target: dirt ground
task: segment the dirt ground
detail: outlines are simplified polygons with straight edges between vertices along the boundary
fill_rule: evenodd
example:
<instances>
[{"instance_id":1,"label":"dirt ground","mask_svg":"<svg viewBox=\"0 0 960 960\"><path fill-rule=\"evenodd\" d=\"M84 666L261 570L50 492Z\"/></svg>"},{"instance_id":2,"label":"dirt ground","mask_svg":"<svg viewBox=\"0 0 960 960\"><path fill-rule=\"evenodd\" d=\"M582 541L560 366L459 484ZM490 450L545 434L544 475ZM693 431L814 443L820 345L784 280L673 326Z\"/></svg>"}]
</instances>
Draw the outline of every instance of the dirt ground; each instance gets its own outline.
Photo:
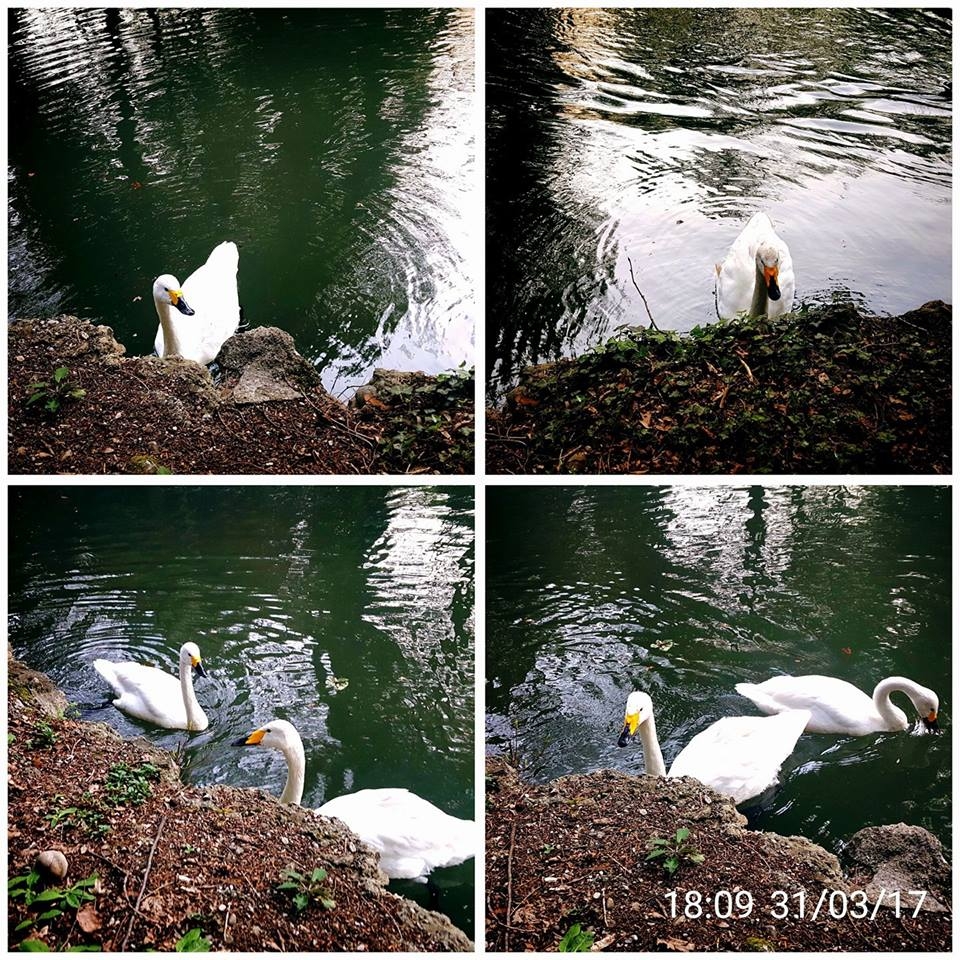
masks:
<instances>
[{"instance_id":1,"label":"dirt ground","mask_svg":"<svg viewBox=\"0 0 960 960\"><path fill-rule=\"evenodd\" d=\"M841 876L835 857L807 840L748 830L731 803L690 778L667 780L602 771L539 785L523 784L515 770L501 759L487 760L486 938L488 951L554 951L574 923L593 934L595 947L610 951L785 951L837 952L951 950L951 914L923 911L914 919L910 907L898 918L892 909L880 908L875 919L853 919L860 907L843 910L838 892L834 918L814 911L823 890L852 892L859 880ZM691 831L685 842L704 857L700 864L685 859L671 878L656 861L646 861L651 837L670 838L683 826ZM701 916L683 916L689 897L700 898ZM731 912L725 893L742 897ZM675 911L670 891L677 892Z\"/></svg>"},{"instance_id":2,"label":"dirt ground","mask_svg":"<svg viewBox=\"0 0 960 960\"><path fill-rule=\"evenodd\" d=\"M23 897L8 897L8 934L11 950L24 941L39 941L52 950L170 951L195 929L211 950L252 951L464 951L473 948L468 938L445 917L387 891L376 856L339 822L321 819L299 808L286 807L256 790L184 787L172 756L141 739L123 742L109 727L63 718L64 701L43 677L10 660L8 694L8 877L28 876L42 850L58 850L66 857L69 872L60 890L86 880L92 897L47 920L39 919L52 902L40 899L28 907ZM319 867L328 872L301 913L293 902L294 892L276 890L290 867L308 877ZM132 789L129 771L148 771L145 798ZM118 763L127 771L119 788L114 781Z\"/></svg>"}]
</instances>

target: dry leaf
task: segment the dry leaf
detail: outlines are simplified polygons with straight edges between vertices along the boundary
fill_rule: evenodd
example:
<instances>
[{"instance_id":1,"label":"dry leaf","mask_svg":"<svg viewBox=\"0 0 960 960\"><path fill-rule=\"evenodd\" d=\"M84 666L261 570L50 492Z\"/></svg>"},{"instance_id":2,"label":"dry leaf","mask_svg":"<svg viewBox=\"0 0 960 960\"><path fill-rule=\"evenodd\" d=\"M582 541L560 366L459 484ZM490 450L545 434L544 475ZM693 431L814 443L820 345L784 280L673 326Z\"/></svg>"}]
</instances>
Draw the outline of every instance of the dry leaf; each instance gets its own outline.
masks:
<instances>
[{"instance_id":1,"label":"dry leaf","mask_svg":"<svg viewBox=\"0 0 960 960\"><path fill-rule=\"evenodd\" d=\"M77 921L81 929L86 933L92 933L101 928L101 922L96 912L94 904L88 903L77 912Z\"/></svg>"}]
</instances>

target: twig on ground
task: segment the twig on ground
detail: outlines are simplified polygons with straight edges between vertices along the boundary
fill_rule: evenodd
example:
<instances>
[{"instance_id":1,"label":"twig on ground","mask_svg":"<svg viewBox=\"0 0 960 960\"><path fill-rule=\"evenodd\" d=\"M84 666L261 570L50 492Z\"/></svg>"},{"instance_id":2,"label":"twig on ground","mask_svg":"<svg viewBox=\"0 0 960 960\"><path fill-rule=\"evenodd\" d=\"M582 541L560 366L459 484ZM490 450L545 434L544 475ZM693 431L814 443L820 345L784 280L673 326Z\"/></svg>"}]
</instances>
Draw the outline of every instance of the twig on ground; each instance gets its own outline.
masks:
<instances>
[{"instance_id":1,"label":"twig on ground","mask_svg":"<svg viewBox=\"0 0 960 960\"><path fill-rule=\"evenodd\" d=\"M121 948L121 952L126 950L127 944L131 935L133 926L136 918L139 912L139 908L144 895L154 856L161 834L167 818L165 813L161 819L158 829L149 854L140 889Z\"/></svg>"}]
</instances>

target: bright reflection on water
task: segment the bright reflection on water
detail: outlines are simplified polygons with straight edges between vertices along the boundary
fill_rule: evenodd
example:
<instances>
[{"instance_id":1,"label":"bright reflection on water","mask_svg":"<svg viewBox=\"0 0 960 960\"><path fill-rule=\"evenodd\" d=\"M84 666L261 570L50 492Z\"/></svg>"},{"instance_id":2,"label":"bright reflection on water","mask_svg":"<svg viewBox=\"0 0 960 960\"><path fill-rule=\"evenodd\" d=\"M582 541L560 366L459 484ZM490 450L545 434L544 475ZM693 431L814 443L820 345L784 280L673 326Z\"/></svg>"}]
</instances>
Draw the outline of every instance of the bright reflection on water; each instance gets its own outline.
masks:
<instances>
[{"instance_id":1,"label":"bright reflection on water","mask_svg":"<svg viewBox=\"0 0 960 960\"><path fill-rule=\"evenodd\" d=\"M108 323L131 355L151 353L157 319L149 291L156 275L171 271L182 281L222 239L235 239L240 249L240 299L249 325L276 325L292 333L301 352L322 367L325 385L338 391L361 382L375 365L436 372L473 360L475 267L471 260L475 225L470 218L475 146L472 128L474 19L471 10L20 10L10 12L10 284L9 307L12 317L72 312Z\"/></svg>"},{"instance_id":2,"label":"bright reflection on water","mask_svg":"<svg viewBox=\"0 0 960 960\"><path fill-rule=\"evenodd\" d=\"M455 488L128 488L19 488L11 493L10 638L16 655L50 675L87 719L107 722L127 738L140 735L169 749L185 744L184 779L193 784L226 783L280 794L286 771L280 754L233 748L229 741L276 716L291 720L301 732L308 756L303 804L314 807L342 793L367 787L406 786L455 816L472 818L474 789L473 509L471 492ZM149 662L175 673L178 647L188 638L199 643L210 678L196 680L197 697L211 721L209 730L196 735L158 729L129 717L112 707L108 690L90 664L96 658ZM472 935L473 862L439 873L440 908ZM427 893L419 884L401 884L402 892L426 901Z\"/></svg>"},{"instance_id":3,"label":"bright reflection on water","mask_svg":"<svg viewBox=\"0 0 960 960\"><path fill-rule=\"evenodd\" d=\"M782 770L780 787L745 808L754 825L786 834L800 833L834 850L863 825L902 822L921 824L950 846L951 716L950 687L950 498L948 488L816 487L732 489L728 488L498 488L488 491L487 716L489 750L499 751L516 739L527 777L542 782L565 774L603 768L643 773L642 746L617 747L627 693L636 688L651 693L667 766L694 735L722 716L759 714L733 687L739 681L759 682L777 673L833 675L870 692L883 677L903 674L938 691L943 735L911 733L852 738L806 734Z\"/></svg>"},{"instance_id":4,"label":"bright reflection on water","mask_svg":"<svg viewBox=\"0 0 960 960\"><path fill-rule=\"evenodd\" d=\"M509 381L521 364L582 352L624 324L648 324L638 285L660 327L685 331L714 320L713 271L752 212L766 210L791 248L797 277L797 305L852 299L879 313L895 314L935 298L951 301L951 20L927 10L680 9L489 10L487 22L489 361L500 380Z\"/></svg>"}]
</instances>

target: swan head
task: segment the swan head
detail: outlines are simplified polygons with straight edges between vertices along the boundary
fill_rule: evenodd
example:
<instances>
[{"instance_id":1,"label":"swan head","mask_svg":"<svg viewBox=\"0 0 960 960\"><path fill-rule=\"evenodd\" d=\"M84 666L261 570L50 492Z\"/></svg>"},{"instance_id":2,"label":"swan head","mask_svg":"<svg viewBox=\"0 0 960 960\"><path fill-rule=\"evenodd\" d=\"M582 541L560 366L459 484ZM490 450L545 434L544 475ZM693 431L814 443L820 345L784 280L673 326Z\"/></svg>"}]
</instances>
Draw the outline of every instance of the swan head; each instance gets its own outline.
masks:
<instances>
[{"instance_id":1,"label":"swan head","mask_svg":"<svg viewBox=\"0 0 960 960\"><path fill-rule=\"evenodd\" d=\"M170 305L174 307L181 313L190 317L196 313L187 303L184 297L179 283L173 275L161 275L154 281L153 294L155 305Z\"/></svg>"},{"instance_id":2,"label":"swan head","mask_svg":"<svg viewBox=\"0 0 960 960\"><path fill-rule=\"evenodd\" d=\"M274 749L286 754L290 750L299 746L301 753L303 749L301 739L295 727L287 721L280 719L275 719L232 742L233 746L256 746Z\"/></svg>"},{"instance_id":3,"label":"swan head","mask_svg":"<svg viewBox=\"0 0 960 960\"><path fill-rule=\"evenodd\" d=\"M762 276L770 300L778 301L782 294L778 283L779 278L780 256L779 250L771 244L765 243L757 247L756 260L758 275Z\"/></svg>"},{"instance_id":4,"label":"swan head","mask_svg":"<svg viewBox=\"0 0 960 960\"><path fill-rule=\"evenodd\" d=\"M180 660L181 664L188 664L198 676L207 677L208 675L203 666L202 660L198 646L192 642L185 642L180 649Z\"/></svg>"},{"instance_id":5,"label":"swan head","mask_svg":"<svg viewBox=\"0 0 960 960\"><path fill-rule=\"evenodd\" d=\"M939 705L938 697L935 692L927 688L920 688L915 696L914 704L926 729L932 732L939 732L940 728L937 720Z\"/></svg>"},{"instance_id":6,"label":"swan head","mask_svg":"<svg viewBox=\"0 0 960 960\"><path fill-rule=\"evenodd\" d=\"M635 691L629 695L625 710L624 725L618 741L618 746L623 747L635 736L640 725L652 717L653 707L651 698L645 692Z\"/></svg>"}]
</instances>

